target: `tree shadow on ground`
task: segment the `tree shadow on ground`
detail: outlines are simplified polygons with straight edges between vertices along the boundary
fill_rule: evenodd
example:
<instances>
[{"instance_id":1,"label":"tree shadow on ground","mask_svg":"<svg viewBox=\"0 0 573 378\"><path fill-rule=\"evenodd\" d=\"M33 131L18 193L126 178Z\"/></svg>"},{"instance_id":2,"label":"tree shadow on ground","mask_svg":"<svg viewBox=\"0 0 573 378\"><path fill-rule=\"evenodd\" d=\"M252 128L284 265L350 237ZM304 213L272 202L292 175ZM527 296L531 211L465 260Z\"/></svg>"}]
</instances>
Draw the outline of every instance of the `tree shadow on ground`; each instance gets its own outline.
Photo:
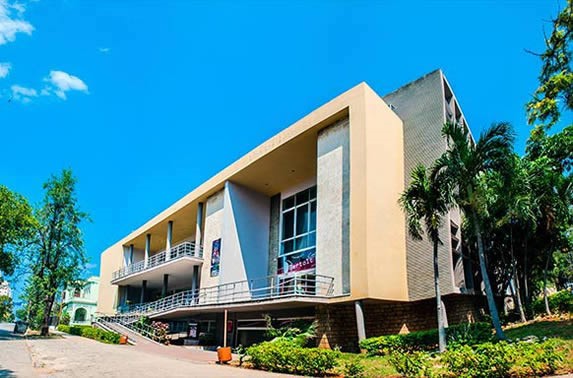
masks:
<instances>
[{"instance_id":1,"label":"tree shadow on ground","mask_svg":"<svg viewBox=\"0 0 573 378\"><path fill-rule=\"evenodd\" d=\"M11 370L0 367L0 378L11 378L16 377L15 372Z\"/></svg>"}]
</instances>

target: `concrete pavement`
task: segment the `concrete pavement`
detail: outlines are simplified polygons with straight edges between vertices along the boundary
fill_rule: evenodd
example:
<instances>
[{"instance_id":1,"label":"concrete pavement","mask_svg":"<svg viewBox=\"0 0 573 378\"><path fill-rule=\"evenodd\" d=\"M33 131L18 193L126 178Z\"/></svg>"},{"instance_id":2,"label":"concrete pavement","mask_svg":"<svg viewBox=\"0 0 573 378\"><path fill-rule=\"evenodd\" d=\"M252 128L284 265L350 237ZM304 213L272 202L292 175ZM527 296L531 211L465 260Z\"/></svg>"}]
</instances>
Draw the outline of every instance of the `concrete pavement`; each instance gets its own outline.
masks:
<instances>
[{"instance_id":1,"label":"concrete pavement","mask_svg":"<svg viewBox=\"0 0 573 378\"><path fill-rule=\"evenodd\" d=\"M190 360L194 355L186 352L183 347L162 347L165 353L156 349L139 348L126 345L110 345L77 336L69 336L50 338L25 338L11 334L14 325L0 323L0 377L119 377L123 378L128 377L286 377L284 375L217 365L211 362L203 355L203 362ZM187 351L189 352L210 353L199 351Z\"/></svg>"}]
</instances>

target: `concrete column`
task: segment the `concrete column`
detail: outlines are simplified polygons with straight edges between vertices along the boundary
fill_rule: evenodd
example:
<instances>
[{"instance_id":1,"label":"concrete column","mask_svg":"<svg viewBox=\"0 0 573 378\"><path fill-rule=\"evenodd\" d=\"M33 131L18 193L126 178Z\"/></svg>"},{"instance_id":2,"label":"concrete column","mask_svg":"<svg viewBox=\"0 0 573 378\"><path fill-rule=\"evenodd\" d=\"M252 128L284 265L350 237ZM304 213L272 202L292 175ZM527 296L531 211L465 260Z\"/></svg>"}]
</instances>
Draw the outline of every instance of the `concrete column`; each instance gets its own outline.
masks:
<instances>
[{"instance_id":1,"label":"concrete column","mask_svg":"<svg viewBox=\"0 0 573 378\"><path fill-rule=\"evenodd\" d=\"M356 324L357 326L358 340L359 342L365 339L366 338L365 325L363 309L362 301L355 301Z\"/></svg>"},{"instance_id":2,"label":"concrete column","mask_svg":"<svg viewBox=\"0 0 573 378\"><path fill-rule=\"evenodd\" d=\"M130 286L128 285L127 284L124 288L124 292L123 305L128 305L129 296L129 292Z\"/></svg>"},{"instance_id":3,"label":"concrete column","mask_svg":"<svg viewBox=\"0 0 573 378\"><path fill-rule=\"evenodd\" d=\"M161 296L164 297L167 295L168 285L168 274L164 274L163 277L163 283L162 292Z\"/></svg>"},{"instance_id":4,"label":"concrete column","mask_svg":"<svg viewBox=\"0 0 573 378\"><path fill-rule=\"evenodd\" d=\"M146 234L145 251L144 252L144 267L146 268L148 264L149 254L150 254L151 238L151 234L147 233L149 234Z\"/></svg>"},{"instance_id":5,"label":"concrete column","mask_svg":"<svg viewBox=\"0 0 573 378\"><path fill-rule=\"evenodd\" d=\"M198 289L199 285L199 266L193 266L192 286L192 292L194 293L195 299L196 297L195 291Z\"/></svg>"},{"instance_id":6,"label":"concrete column","mask_svg":"<svg viewBox=\"0 0 573 378\"><path fill-rule=\"evenodd\" d=\"M140 298L140 303L144 303L145 297L146 288L147 284L147 280L143 280L142 283Z\"/></svg>"},{"instance_id":7,"label":"concrete column","mask_svg":"<svg viewBox=\"0 0 573 378\"><path fill-rule=\"evenodd\" d=\"M168 224L167 228L166 245L166 260L169 260L171 256L172 240L173 221L169 221Z\"/></svg>"},{"instance_id":8,"label":"concrete column","mask_svg":"<svg viewBox=\"0 0 573 378\"><path fill-rule=\"evenodd\" d=\"M130 244L129 249L129 264L133 264L134 247L134 245L132 244Z\"/></svg>"},{"instance_id":9,"label":"concrete column","mask_svg":"<svg viewBox=\"0 0 573 378\"><path fill-rule=\"evenodd\" d=\"M198 204L196 222L195 246L195 256L201 256L201 247L203 243L203 232L202 234L204 219L204 202L199 202Z\"/></svg>"}]
</instances>

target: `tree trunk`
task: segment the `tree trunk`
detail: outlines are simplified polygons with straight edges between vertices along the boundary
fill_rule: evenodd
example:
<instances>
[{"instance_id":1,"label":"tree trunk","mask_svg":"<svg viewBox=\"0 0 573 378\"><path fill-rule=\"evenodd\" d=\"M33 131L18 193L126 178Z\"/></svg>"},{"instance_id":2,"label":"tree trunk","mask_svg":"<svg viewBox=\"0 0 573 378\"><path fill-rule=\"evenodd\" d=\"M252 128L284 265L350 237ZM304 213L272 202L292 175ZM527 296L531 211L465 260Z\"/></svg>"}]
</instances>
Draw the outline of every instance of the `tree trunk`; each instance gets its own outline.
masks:
<instances>
[{"instance_id":1,"label":"tree trunk","mask_svg":"<svg viewBox=\"0 0 573 378\"><path fill-rule=\"evenodd\" d=\"M55 298L55 294L49 294L51 295L47 298L45 307L43 320L41 328L41 336L48 336L49 334L49 326L51 314L51 312Z\"/></svg>"},{"instance_id":2,"label":"tree trunk","mask_svg":"<svg viewBox=\"0 0 573 378\"><path fill-rule=\"evenodd\" d=\"M527 237L526 235L524 246L524 266L523 273L524 289L526 305L527 305L529 309L531 304L531 299L529 290L528 279L528 250L527 241Z\"/></svg>"},{"instance_id":3,"label":"tree trunk","mask_svg":"<svg viewBox=\"0 0 573 378\"><path fill-rule=\"evenodd\" d=\"M438 250L438 240L433 241L433 254L434 276L434 281L436 298L437 312L438 325L439 345L439 351L444 352L447 346L446 335L443 316L441 296L440 290L439 279L439 273Z\"/></svg>"},{"instance_id":4,"label":"tree trunk","mask_svg":"<svg viewBox=\"0 0 573 378\"><path fill-rule=\"evenodd\" d=\"M515 287L516 296L515 297L517 306L519 311L521 322L525 322L527 321L523 307L520 290L519 280L517 272L517 262L514 255L513 227L511 224L510 231L510 241L511 261L513 273L513 279Z\"/></svg>"},{"instance_id":5,"label":"tree trunk","mask_svg":"<svg viewBox=\"0 0 573 378\"><path fill-rule=\"evenodd\" d=\"M546 261L543 273L543 294L546 314L550 316L552 315L550 309L547 292L547 273L549 265L551 255L550 251L549 253L548 251Z\"/></svg>"},{"instance_id":6,"label":"tree trunk","mask_svg":"<svg viewBox=\"0 0 573 378\"><path fill-rule=\"evenodd\" d=\"M472 210L472 214L475 234L477 240L480 269L485 289L488 306L493 325L495 329L497 338L501 340L506 338L501 327L499 316L487 270L483 243L480 226L478 223L478 218L476 212Z\"/></svg>"}]
</instances>

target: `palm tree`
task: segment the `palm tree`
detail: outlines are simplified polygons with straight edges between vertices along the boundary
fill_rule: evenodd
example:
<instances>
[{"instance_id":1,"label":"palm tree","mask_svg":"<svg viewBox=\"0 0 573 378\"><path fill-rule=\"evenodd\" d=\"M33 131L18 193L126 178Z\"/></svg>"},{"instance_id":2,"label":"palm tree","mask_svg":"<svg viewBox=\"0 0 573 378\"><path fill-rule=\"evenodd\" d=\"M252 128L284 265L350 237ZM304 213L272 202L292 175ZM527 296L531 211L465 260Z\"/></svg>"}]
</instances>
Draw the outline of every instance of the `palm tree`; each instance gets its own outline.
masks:
<instances>
[{"instance_id":1,"label":"palm tree","mask_svg":"<svg viewBox=\"0 0 573 378\"><path fill-rule=\"evenodd\" d=\"M438 246L442 243L439 237L439 230L442 225L443 216L448 212L448 207L450 202L446 196L449 191L445 189L445 185L441 180L441 176L436 176L435 179L430 179L423 165L419 165L411 172L411 181L409 185L401 195L399 202L407 216L407 222L409 234L415 239L422 240L422 227L421 222L423 221L425 226L426 232L433 245L434 282L436 298L439 341L439 349L441 353L446 350L446 339L439 282L438 250Z\"/></svg>"},{"instance_id":2,"label":"palm tree","mask_svg":"<svg viewBox=\"0 0 573 378\"><path fill-rule=\"evenodd\" d=\"M514 230L516 227L526 232L531 230L536 221L535 206L535 202L531 190L529 173L526 166L526 162L520 158L517 154L513 154L510 158L506 170L502 172L504 189L499 192L499 200L506 213L497 221L497 226L509 225L510 237L510 255L513 284L515 288L515 298L521 321L524 322L527 320L523 306L523 302L521 298L521 289L517 269L517 261L514 251Z\"/></svg>"},{"instance_id":3,"label":"palm tree","mask_svg":"<svg viewBox=\"0 0 573 378\"><path fill-rule=\"evenodd\" d=\"M487 269L481 223L482 219L480 215L484 213L484 202L479 182L480 177L490 172L502 171L510 155L514 138L512 128L509 123L496 123L480 135L478 142L474 143L467 128L461 124L446 123L441 131L448 144L448 150L436 161L432 175L443 175L448 178L454 190L452 194L455 202L463 211L473 228L477 244L480 269L483 282L485 288L488 306L497 337L501 340L505 338L501 325Z\"/></svg>"}]
</instances>

